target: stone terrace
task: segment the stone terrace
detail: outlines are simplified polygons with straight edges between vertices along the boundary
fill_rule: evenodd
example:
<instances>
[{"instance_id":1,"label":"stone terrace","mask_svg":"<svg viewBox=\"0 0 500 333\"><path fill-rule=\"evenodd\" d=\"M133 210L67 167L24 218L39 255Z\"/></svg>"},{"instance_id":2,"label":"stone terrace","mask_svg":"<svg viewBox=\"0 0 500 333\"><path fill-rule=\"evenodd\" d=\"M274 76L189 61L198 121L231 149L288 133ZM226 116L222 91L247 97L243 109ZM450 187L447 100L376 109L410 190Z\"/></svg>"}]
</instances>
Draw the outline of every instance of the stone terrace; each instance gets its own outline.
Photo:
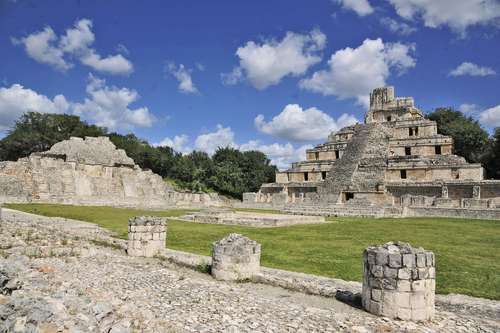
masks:
<instances>
[{"instance_id":1,"label":"stone terrace","mask_svg":"<svg viewBox=\"0 0 500 333\"><path fill-rule=\"evenodd\" d=\"M164 259L128 257L121 248L125 246L125 241L115 239L107 232L91 224L55 218L45 218L4 210L4 221L0 222L0 312L0 332L140 332L411 332L498 332L500 328L500 302L461 296L438 296L435 320L425 323L405 322L378 317L340 302L331 297L312 296L262 284L248 283L231 283L215 281L209 275L175 265ZM27 248L85 248L89 250L83 255L69 251L58 254L50 251L41 254L25 256ZM282 271L283 276L312 281L328 279L299 274L292 274Z\"/></svg>"}]
</instances>

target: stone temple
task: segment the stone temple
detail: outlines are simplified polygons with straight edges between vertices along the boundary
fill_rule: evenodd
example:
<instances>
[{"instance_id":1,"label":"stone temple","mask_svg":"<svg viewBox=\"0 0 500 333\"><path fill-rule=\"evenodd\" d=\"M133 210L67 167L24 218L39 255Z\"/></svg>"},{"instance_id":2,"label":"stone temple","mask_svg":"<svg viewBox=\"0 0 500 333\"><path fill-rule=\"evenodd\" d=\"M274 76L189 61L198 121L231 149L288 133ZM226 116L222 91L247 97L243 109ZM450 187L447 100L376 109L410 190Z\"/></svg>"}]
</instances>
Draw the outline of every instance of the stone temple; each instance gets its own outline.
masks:
<instances>
[{"instance_id":1,"label":"stone temple","mask_svg":"<svg viewBox=\"0 0 500 333\"><path fill-rule=\"evenodd\" d=\"M500 181L484 180L484 172L481 165L468 163L464 158L453 154L453 141L451 137L438 134L436 122L426 119L423 114L416 106L412 97L395 97L394 87L376 88L370 95L370 109L365 115L364 124L356 124L331 133L326 142L306 151L306 160L294 163L289 170L276 172L276 183L263 184L258 193L244 193L243 206L282 208L297 213L323 213L327 215L412 216L446 216L500 218Z\"/></svg>"}]
</instances>

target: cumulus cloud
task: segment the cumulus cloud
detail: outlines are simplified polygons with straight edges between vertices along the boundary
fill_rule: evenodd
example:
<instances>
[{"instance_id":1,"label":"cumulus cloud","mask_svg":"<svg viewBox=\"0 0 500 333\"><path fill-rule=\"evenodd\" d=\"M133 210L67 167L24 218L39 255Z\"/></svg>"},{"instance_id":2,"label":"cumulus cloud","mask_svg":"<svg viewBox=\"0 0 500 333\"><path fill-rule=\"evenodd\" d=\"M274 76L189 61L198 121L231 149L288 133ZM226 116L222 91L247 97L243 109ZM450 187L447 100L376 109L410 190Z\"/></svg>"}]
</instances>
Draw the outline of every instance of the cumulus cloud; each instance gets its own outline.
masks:
<instances>
[{"instance_id":1,"label":"cumulus cloud","mask_svg":"<svg viewBox=\"0 0 500 333\"><path fill-rule=\"evenodd\" d=\"M139 94L134 90L126 88L118 88L114 86L107 86L105 80L97 78L90 74L86 90L88 96L83 103L72 103L72 109L74 113L90 120L99 126L104 126L113 129L137 127L151 127L155 119L147 107L142 107L134 109L130 108L130 105L139 99Z\"/></svg>"},{"instance_id":2,"label":"cumulus cloud","mask_svg":"<svg viewBox=\"0 0 500 333\"><path fill-rule=\"evenodd\" d=\"M469 0L465 1L449 0L388 0L394 7L398 15L409 20L417 18L421 18L427 27L436 28L442 26L447 26L461 34L464 34L467 28L472 25L498 23L500 19L500 3L496 0Z\"/></svg>"},{"instance_id":3,"label":"cumulus cloud","mask_svg":"<svg viewBox=\"0 0 500 333\"><path fill-rule=\"evenodd\" d=\"M380 20L381 24L389 29L391 32L396 33L402 35L409 35L417 30L417 29L404 22L400 22L388 17L385 17Z\"/></svg>"},{"instance_id":4,"label":"cumulus cloud","mask_svg":"<svg viewBox=\"0 0 500 333\"><path fill-rule=\"evenodd\" d=\"M279 83L285 76L297 76L302 75L307 71L309 67L321 61L321 57L319 53L324 47L326 43L326 37L320 30L316 29L307 34L299 34L288 31L284 38L280 41L272 39L259 43L252 41L247 42L244 46L238 48L236 54L239 58L239 66L235 67L230 73L222 74L221 78L225 84L235 84L244 79L248 80L254 87L260 90Z\"/></svg>"},{"instance_id":5,"label":"cumulus cloud","mask_svg":"<svg viewBox=\"0 0 500 333\"><path fill-rule=\"evenodd\" d=\"M103 58L95 49L91 47L95 40L95 36L92 30L92 21L88 19L82 19L75 22L74 26L66 30L64 35L58 37L54 32L51 27L47 27L40 31L19 39L13 38L12 40L14 44L23 44L27 54L36 61L42 63L47 64L61 71L66 71L74 65L66 57L72 59L78 59L81 63L90 67L97 71L112 74L129 74L133 71L133 67L132 63L120 54L112 55Z\"/></svg>"},{"instance_id":6,"label":"cumulus cloud","mask_svg":"<svg viewBox=\"0 0 500 333\"><path fill-rule=\"evenodd\" d=\"M58 47L53 45L57 41L57 37L53 30L49 27L45 27L44 30L40 31L19 39L12 38L13 45L24 45L25 50L29 57L40 63L46 64L52 66L58 70L65 71L72 67L72 64L68 63L64 58L64 52Z\"/></svg>"},{"instance_id":7,"label":"cumulus cloud","mask_svg":"<svg viewBox=\"0 0 500 333\"><path fill-rule=\"evenodd\" d=\"M495 75L496 71L493 69L489 67L480 66L476 64L469 62L464 62L454 69L450 71L449 75L452 76L467 76L465 75L474 76L482 76Z\"/></svg>"},{"instance_id":8,"label":"cumulus cloud","mask_svg":"<svg viewBox=\"0 0 500 333\"><path fill-rule=\"evenodd\" d=\"M305 145L295 148L291 143L281 144L276 143L270 144L263 144L257 140L251 140L246 143L241 145L239 148L243 151L247 151L256 150L265 153L270 160L272 164L276 165L280 170L290 168L292 162L296 162L301 160L305 160L306 156L305 155L306 150L314 147L311 145Z\"/></svg>"},{"instance_id":9,"label":"cumulus cloud","mask_svg":"<svg viewBox=\"0 0 500 333\"><path fill-rule=\"evenodd\" d=\"M196 137L194 141L194 149L205 152L211 155L219 148L230 147L238 149L242 151L250 151L254 150L264 152L270 160L272 164L276 165L281 169L289 168L292 162L300 161L305 159L305 150L314 147L308 144L296 148L290 143L281 144L277 143L265 144L257 140L251 140L242 144L236 144L234 132L229 128L219 124L214 131L202 134ZM186 154L194 150L189 143L189 137L186 135L179 135L172 138L166 138L160 142L155 144L155 146L168 146L179 152Z\"/></svg>"},{"instance_id":10,"label":"cumulus cloud","mask_svg":"<svg viewBox=\"0 0 500 333\"><path fill-rule=\"evenodd\" d=\"M179 83L178 89L181 92L189 94L192 93L198 93L198 89L193 82L191 75L191 71L182 64L178 65L178 67L175 63L169 62L166 66L165 70L176 79Z\"/></svg>"},{"instance_id":11,"label":"cumulus cloud","mask_svg":"<svg viewBox=\"0 0 500 333\"><path fill-rule=\"evenodd\" d=\"M487 109L483 111L479 114L479 119L482 124L488 127L492 128L496 127L500 127L500 105L497 105L497 106Z\"/></svg>"},{"instance_id":12,"label":"cumulus cloud","mask_svg":"<svg viewBox=\"0 0 500 333\"><path fill-rule=\"evenodd\" d=\"M478 105L474 104L470 104L464 103L459 106L458 110L466 114L472 114L476 113L480 111L480 107Z\"/></svg>"},{"instance_id":13,"label":"cumulus cloud","mask_svg":"<svg viewBox=\"0 0 500 333\"><path fill-rule=\"evenodd\" d=\"M266 122L263 115L258 115L254 120L255 126L260 132L284 139L294 141L305 141L320 140L326 138L331 131L335 131L343 127L354 124L358 121L354 116L346 114L341 115L337 121L327 114L316 108L312 107L304 110L298 104L289 104L276 116L271 121Z\"/></svg>"},{"instance_id":14,"label":"cumulus cloud","mask_svg":"<svg viewBox=\"0 0 500 333\"><path fill-rule=\"evenodd\" d=\"M220 124L218 124L215 131L199 135L195 141L195 149L200 150L206 152L211 155L219 148L230 147L238 148L234 141L234 133L230 127L224 127Z\"/></svg>"},{"instance_id":15,"label":"cumulus cloud","mask_svg":"<svg viewBox=\"0 0 500 333\"><path fill-rule=\"evenodd\" d=\"M4 131L13 125L16 120L23 114L27 112L58 113L65 113L69 108L69 104L63 95L56 95L52 100L44 95L38 93L19 84L13 84L10 88L0 87L0 131Z\"/></svg>"},{"instance_id":16,"label":"cumulus cloud","mask_svg":"<svg viewBox=\"0 0 500 333\"><path fill-rule=\"evenodd\" d=\"M386 81L392 70L399 74L403 73L409 69L415 67L417 61L411 56L415 49L415 45L411 44L391 43L384 43L381 38L373 40L367 38L358 48L352 48L348 47L337 51L333 54L328 62L329 68L315 72L311 77L301 80L299 84L300 88L327 95L334 95L341 99L352 98L356 98L359 103L367 107L370 93L373 88L386 86Z\"/></svg>"},{"instance_id":17,"label":"cumulus cloud","mask_svg":"<svg viewBox=\"0 0 500 333\"><path fill-rule=\"evenodd\" d=\"M158 143L152 144L155 146L165 146L170 147L177 152L186 153L192 151L192 148L188 146L189 138L187 135L183 134L181 135L177 135L172 138L173 139L167 137Z\"/></svg>"},{"instance_id":18,"label":"cumulus cloud","mask_svg":"<svg viewBox=\"0 0 500 333\"><path fill-rule=\"evenodd\" d=\"M368 1L369 0L334 0L335 3L341 4L343 8L347 9L352 10L357 14L360 16L365 16L373 13L374 11L373 7L372 7Z\"/></svg>"}]
</instances>

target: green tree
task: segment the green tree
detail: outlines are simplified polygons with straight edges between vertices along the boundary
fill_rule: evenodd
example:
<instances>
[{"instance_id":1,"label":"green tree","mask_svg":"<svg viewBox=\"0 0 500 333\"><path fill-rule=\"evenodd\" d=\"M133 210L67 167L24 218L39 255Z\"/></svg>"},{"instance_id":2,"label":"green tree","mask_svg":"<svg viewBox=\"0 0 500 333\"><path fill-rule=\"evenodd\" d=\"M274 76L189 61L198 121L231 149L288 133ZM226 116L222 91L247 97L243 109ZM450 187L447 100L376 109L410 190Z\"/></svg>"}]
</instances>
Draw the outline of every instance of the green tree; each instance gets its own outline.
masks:
<instances>
[{"instance_id":1,"label":"green tree","mask_svg":"<svg viewBox=\"0 0 500 333\"><path fill-rule=\"evenodd\" d=\"M500 127L495 129L495 131L491 138L487 148L482 158L483 165L486 170L486 176L489 178L500 179Z\"/></svg>"},{"instance_id":2,"label":"green tree","mask_svg":"<svg viewBox=\"0 0 500 333\"><path fill-rule=\"evenodd\" d=\"M16 122L6 137L0 140L0 160L17 160L18 158L27 156L34 152L39 152L48 150L54 144L60 141L69 139L70 137L101 136L107 133L107 129L93 125L90 125L85 122L81 121L79 117L65 114L48 114L32 112L28 112L21 116Z\"/></svg>"},{"instance_id":3,"label":"green tree","mask_svg":"<svg viewBox=\"0 0 500 333\"><path fill-rule=\"evenodd\" d=\"M489 137L488 133L482 128L478 122L470 117L466 117L464 114L451 108L438 108L433 112L428 114L427 118L437 122L438 133L452 137L454 141L454 153L461 156L465 157L468 162L480 162L486 148L487 148Z\"/></svg>"}]
</instances>

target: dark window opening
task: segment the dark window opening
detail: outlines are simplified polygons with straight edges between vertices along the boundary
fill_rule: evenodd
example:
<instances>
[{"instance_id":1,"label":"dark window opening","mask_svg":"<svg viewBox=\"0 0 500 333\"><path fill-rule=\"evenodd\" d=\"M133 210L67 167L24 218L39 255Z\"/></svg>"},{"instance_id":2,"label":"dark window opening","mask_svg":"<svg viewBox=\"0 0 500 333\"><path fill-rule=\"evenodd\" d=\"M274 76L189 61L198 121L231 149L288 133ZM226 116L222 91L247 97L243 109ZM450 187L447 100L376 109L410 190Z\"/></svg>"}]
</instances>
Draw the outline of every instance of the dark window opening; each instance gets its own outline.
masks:
<instances>
[{"instance_id":1,"label":"dark window opening","mask_svg":"<svg viewBox=\"0 0 500 333\"><path fill-rule=\"evenodd\" d=\"M309 179L309 177L307 176L309 176L308 173L309 172L304 172L304 181L308 181Z\"/></svg>"},{"instance_id":2,"label":"dark window opening","mask_svg":"<svg viewBox=\"0 0 500 333\"><path fill-rule=\"evenodd\" d=\"M335 150L335 158L338 159L339 159L339 150Z\"/></svg>"},{"instance_id":3,"label":"dark window opening","mask_svg":"<svg viewBox=\"0 0 500 333\"><path fill-rule=\"evenodd\" d=\"M436 146L435 147L435 154L437 155L441 155L441 147L442 146L438 145Z\"/></svg>"},{"instance_id":4,"label":"dark window opening","mask_svg":"<svg viewBox=\"0 0 500 333\"><path fill-rule=\"evenodd\" d=\"M415 136L418 136L418 127L415 127L414 132Z\"/></svg>"},{"instance_id":5,"label":"dark window opening","mask_svg":"<svg viewBox=\"0 0 500 333\"><path fill-rule=\"evenodd\" d=\"M322 171L321 174L322 179L325 180L326 179L327 173L326 171Z\"/></svg>"},{"instance_id":6,"label":"dark window opening","mask_svg":"<svg viewBox=\"0 0 500 333\"><path fill-rule=\"evenodd\" d=\"M405 170L400 170L400 175L401 179L407 179L407 171Z\"/></svg>"},{"instance_id":7,"label":"dark window opening","mask_svg":"<svg viewBox=\"0 0 500 333\"><path fill-rule=\"evenodd\" d=\"M315 159L318 160L319 160L319 152L315 152Z\"/></svg>"},{"instance_id":8,"label":"dark window opening","mask_svg":"<svg viewBox=\"0 0 500 333\"><path fill-rule=\"evenodd\" d=\"M392 117L391 116L387 116L387 122L391 122L392 121Z\"/></svg>"},{"instance_id":9,"label":"dark window opening","mask_svg":"<svg viewBox=\"0 0 500 333\"><path fill-rule=\"evenodd\" d=\"M457 179L459 179L459 170L457 169L451 169L452 177L452 178Z\"/></svg>"},{"instance_id":10,"label":"dark window opening","mask_svg":"<svg viewBox=\"0 0 500 333\"><path fill-rule=\"evenodd\" d=\"M346 192L345 195L345 200L346 202L352 199L354 199L354 193L350 192Z\"/></svg>"},{"instance_id":11,"label":"dark window opening","mask_svg":"<svg viewBox=\"0 0 500 333\"><path fill-rule=\"evenodd\" d=\"M405 147L405 155L408 156L412 155L411 152L411 147Z\"/></svg>"},{"instance_id":12,"label":"dark window opening","mask_svg":"<svg viewBox=\"0 0 500 333\"><path fill-rule=\"evenodd\" d=\"M291 180L290 173L287 173L287 178L290 183Z\"/></svg>"},{"instance_id":13,"label":"dark window opening","mask_svg":"<svg viewBox=\"0 0 500 333\"><path fill-rule=\"evenodd\" d=\"M409 128L409 136L413 136L413 128Z\"/></svg>"}]
</instances>

